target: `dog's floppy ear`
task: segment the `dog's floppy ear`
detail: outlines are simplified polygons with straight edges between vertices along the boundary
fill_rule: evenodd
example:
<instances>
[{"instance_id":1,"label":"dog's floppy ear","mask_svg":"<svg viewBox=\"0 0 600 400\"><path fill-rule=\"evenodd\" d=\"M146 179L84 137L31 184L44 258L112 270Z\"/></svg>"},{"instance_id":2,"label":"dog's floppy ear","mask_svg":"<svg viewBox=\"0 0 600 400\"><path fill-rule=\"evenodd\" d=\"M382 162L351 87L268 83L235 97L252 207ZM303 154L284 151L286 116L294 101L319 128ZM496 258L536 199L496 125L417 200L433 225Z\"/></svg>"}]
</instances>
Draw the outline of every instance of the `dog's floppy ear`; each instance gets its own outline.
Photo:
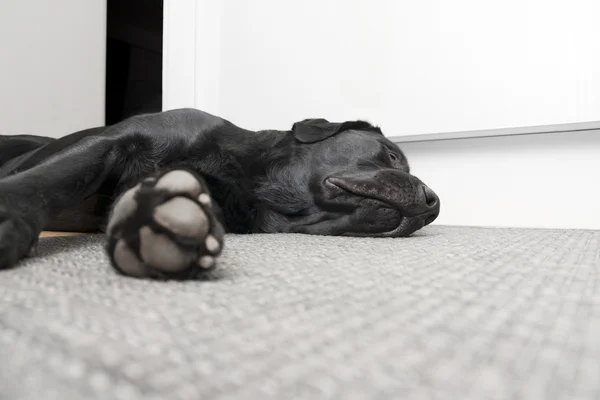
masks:
<instances>
[{"instance_id":1,"label":"dog's floppy ear","mask_svg":"<svg viewBox=\"0 0 600 400\"><path fill-rule=\"evenodd\" d=\"M296 139L303 143L312 143L320 141L337 134L342 124L338 123L332 123L322 118L318 118L316 119L306 119L293 124L292 131Z\"/></svg>"},{"instance_id":2,"label":"dog's floppy ear","mask_svg":"<svg viewBox=\"0 0 600 400\"><path fill-rule=\"evenodd\" d=\"M380 129L365 121L349 121L341 123L330 122L322 118L317 118L315 119L306 119L295 123L292 128L292 132L297 140L303 143L312 143L324 140L341 132L352 129L373 131L381 133Z\"/></svg>"}]
</instances>

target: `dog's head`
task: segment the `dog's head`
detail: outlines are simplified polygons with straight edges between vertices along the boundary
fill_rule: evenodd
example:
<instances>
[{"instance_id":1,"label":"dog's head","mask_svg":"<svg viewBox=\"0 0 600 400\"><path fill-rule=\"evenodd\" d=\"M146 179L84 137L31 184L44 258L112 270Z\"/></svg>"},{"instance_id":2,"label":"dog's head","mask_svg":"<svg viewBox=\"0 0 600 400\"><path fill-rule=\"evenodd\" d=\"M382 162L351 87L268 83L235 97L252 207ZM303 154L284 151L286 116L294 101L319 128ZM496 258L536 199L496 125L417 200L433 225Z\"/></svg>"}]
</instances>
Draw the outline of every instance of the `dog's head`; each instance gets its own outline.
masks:
<instances>
[{"instance_id":1,"label":"dog's head","mask_svg":"<svg viewBox=\"0 0 600 400\"><path fill-rule=\"evenodd\" d=\"M258 217L261 230L269 232L294 232L329 235L406 237L436 219L440 209L440 201L436 194L415 176L411 175L407 159L397 145L385 138L380 129L364 121L349 121L341 123L333 123L323 119L307 119L294 124L290 133L294 139L286 143L293 149L270 170L260 190L265 206Z\"/></svg>"}]
</instances>

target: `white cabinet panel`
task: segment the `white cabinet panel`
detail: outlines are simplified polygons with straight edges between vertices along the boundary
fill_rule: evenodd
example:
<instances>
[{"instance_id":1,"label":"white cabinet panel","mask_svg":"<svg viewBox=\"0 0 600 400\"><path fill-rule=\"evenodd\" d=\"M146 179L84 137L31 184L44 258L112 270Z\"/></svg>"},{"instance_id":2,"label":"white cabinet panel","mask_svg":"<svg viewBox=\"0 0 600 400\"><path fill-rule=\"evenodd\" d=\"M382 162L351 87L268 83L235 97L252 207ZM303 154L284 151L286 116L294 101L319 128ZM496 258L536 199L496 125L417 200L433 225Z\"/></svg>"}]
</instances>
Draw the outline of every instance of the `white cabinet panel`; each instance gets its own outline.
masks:
<instances>
[{"instance_id":1,"label":"white cabinet panel","mask_svg":"<svg viewBox=\"0 0 600 400\"><path fill-rule=\"evenodd\" d=\"M333 120L365 118L381 126L388 136L394 136L503 129L502 134L519 132L510 128L593 122L600 121L600 27L596 20L600 12L598 0L506 0L502 1L458 0L374 0L307 0L300 2L273 0L195 0L196 28L193 46L196 50L196 64L194 104L249 128L289 128L291 122L308 117L323 117ZM167 0L171 7L178 7L177 1Z\"/></svg>"}]
</instances>

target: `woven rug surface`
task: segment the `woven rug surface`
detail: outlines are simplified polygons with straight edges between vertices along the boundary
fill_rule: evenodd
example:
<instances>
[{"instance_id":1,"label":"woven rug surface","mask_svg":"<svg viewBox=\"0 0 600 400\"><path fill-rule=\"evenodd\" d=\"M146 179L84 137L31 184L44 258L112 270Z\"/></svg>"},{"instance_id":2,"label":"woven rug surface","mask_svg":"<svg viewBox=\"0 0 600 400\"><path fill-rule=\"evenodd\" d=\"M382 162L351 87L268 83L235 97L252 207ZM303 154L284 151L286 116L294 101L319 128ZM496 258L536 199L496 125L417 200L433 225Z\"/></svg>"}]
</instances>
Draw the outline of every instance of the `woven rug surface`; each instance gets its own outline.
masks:
<instances>
[{"instance_id":1,"label":"woven rug surface","mask_svg":"<svg viewBox=\"0 0 600 400\"><path fill-rule=\"evenodd\" d=\"M23 261L18 267L0 273L0 399L104 399L461 399L600 399L600 231L566 230L500 229L430 226L409 238L387 239L325 237L289 234L253 235L228 235L219 268L207 281L159 282L120 277L113 272L104 253L104 235L41 238L36 256Z\"/></svg>"}]
</instances>

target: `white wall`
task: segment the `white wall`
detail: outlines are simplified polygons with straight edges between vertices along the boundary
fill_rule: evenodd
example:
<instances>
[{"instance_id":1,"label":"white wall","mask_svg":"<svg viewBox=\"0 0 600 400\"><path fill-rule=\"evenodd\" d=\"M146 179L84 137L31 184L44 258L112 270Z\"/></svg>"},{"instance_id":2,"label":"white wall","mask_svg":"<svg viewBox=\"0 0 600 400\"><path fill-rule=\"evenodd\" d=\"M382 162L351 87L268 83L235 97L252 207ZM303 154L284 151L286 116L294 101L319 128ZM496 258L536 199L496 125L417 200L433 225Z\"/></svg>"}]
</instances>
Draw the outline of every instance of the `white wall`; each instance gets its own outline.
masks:
<instances>
[{"instance_id":1,"label":"white wall","mask_svg":"<svg viewBox=\"0 0 600 400\"><path fill-rule=\"evenodd\" d=\"M562 133L407 143L399 144L407 156L413 173L434 189L441 199L441 214L433 224L509 227L600 229L600 131Z\"/></svg>"},{"instance_id":2,"label":"white wall","mask_svg":"<svg viewBox=\"0 0 600 400\"><path fill-rule=\"evenodd\" d=\"M196 0L199 35L195 38L198 51L195 101L197 106L224 116L248 128L288 128L293 121L311 116L323 116L335 120L366 118L378 123L389 136L502 128L590 121L600 121L600 27L596 20L600 9L599 0L506 0L493 2L477 0L375 0L317 0L292 1L269 0L239 1Z\"/></svg>"},{"instance_id":3,"label":"white wall","mask_svg":"<svg viewBox=\"0 0 600 400\"><path fill-rule=\"evenodd\" d=\"M106 0L1 0L0 8L0 134L15 134L24 133L58 137L81 129L104 124L106 21Z\"/></svg>"}]
</instances>

